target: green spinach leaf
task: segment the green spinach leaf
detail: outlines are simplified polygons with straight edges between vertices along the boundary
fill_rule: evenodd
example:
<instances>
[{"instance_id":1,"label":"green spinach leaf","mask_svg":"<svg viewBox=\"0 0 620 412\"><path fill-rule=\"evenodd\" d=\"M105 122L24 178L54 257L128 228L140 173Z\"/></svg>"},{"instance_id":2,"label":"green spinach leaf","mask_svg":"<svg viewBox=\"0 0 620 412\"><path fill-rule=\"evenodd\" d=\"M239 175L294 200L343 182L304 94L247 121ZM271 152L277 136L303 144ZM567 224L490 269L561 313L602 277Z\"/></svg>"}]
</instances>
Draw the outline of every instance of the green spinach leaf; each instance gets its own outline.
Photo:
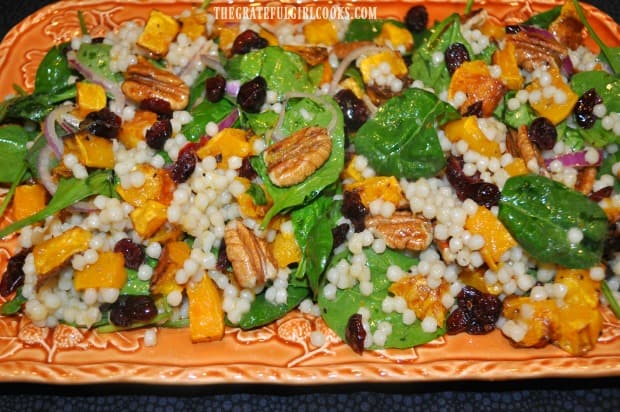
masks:
<instances>
[{"instance_id":1,"label":"green spinach leaf","mask_svg":"<svg viewBox=\"0 0 620 412\"><path fill-rule=\"evenodd\" d=\"M203 94L205 92L206 84L207 79L215 75L215 71L209 68L208 68L200 73L190 88L190 92L187 107L191 110L194 106L194 105Z\"/></svg>"},{"instance_id":2,"label":"green spinach leaf","mask_svg":"<svg viewBox=\"0 0 620 412\"><path fill-rule=\"evenodd\" d=\"M517 92L511 91L506 94L501 102L495 110L494 115L503 121L507 125L512 128L517 129L522 125L529 125L532 121L538 117L534 110L533 110L529 104L520 104L516 110L510 110L507 104L508 100L515 97L516 93Z\"/></svg>"},{"instance_id":3,"label":"green spinach leaf","mask_svg":"<svg viewBox=\"0 0 620 412\"><path fill-rule=\"evenodd\" d=\"M328 325L341 339L345 340L346 326L350 317L358 311L361 306L365 307L369 310L371 315L369 321L371 331L374 332L381 321L386 321L392 324L392 333L388 336L385 346L387 348L408 348L428 342L445 333L444 329L440 328L434 333L423 332L420 319L410 325L403 324L402 314L394 312L387 314L382 309L382 302L389 294L388 289L391 283L385 274L391 265L397 265L406 271L412 266L417 263L417 259L405 255L389 249L380 255L369 249L365 249L367 264L371 272L371 280L373 284L373 293L369 296L365 296L360 293L358 285L350 289L338 290L334 300L328 300L324 297L323 288L319 291L318 300L323 318ZM333 259L331 264L335 265L342 259L350 256L347 251Z\"/></svg>"},{"instance_id":4,"label":"green spinach leaf","mask_svg":"<svg viewBox=\"0 0 620 412\"><path fill-rule=\"evenodd\" d=\"M437 128L449 121L459 118L459 113L450 105L440 100L434 94L415 88L406 90L403 94L394 97L381 106L373 118L364 123L357 133L353 141L357 153L367 157L371 166L381 175L391 175L401 178L414 179L433 176L445 166L445 158L437 134Z\"/></svg>"},{"instance_id":5,"label":"green spinach leaf","mask_svg":"<svg viewBox=\"0 0 620 412\"><path fill-rule=\"evenodd\" d=\"M589 268L600 262L607 233L607 216L600 206L582 194L548 178L536 175L523 175L509 178L506 182L501 194L498 217L522 247L537 260L544 263L555 263L570 268ZM583 233L583 240L577 243L570 243L568 233L571 228L578 228Z\"/></svg>"},{"instance_id":6,"label":"green spinach leaf","mask_svg":"<svg viewBox=\"0 0 620 412\"><path fill-rule=\"evenodd\" d=\"M218 123L224 119L234 109L234 105L226 99L222 99L215 103L205 99L190 111L193 118L191 122L183 126L182 132L189 141L197 141L206 134L205 130L206 126L209 122L213 122Z\"/></svg>"},{"instance_id":7,"label":"green spinach leaf","mask_svg":"<svg viewBox=\"0 0 620 412\"><path fill-rule=\"evenodd\" d=\"M10 99L5 102L6 106L0 110L0 122L4 122L6 118L11 119L24 119L31 120L35 122L42 122L48 114L54 109L56 105L67 100L75 99L76 95L76 88L74 84L69 84L58 88L51 94L35 91L33 94L20 96Z\"/></svg>"},{"instance_id":8,"label":"green spinach leaf","mask_svg":"<svg viewBox=\"0 0 620 412\"><path fill-rule=\"evenodd\" d=\"M344 42L365 41L372 41L380 34L383 26L386 22L390 22L400 27L403 27L403 23L399 21L391 19L352 19L350 22L344 37Z\"/></svg>"},{"instance_id":9,"label":"green spinach leaf","mask_svg":"<svg viewBox=\"0 0 620 412\"><path fill-rule=\"evenodd\" d=\"M112 46L104 43L82 43L76 55L78 60L79 61L94 72L110 80L120 83L123 79L122 73L114 72L110 69L110 53Z\"/></svg>"},{"instance_id":10,"label":"green spinach leaf","mask_svg":"<svg viewBox=\"0 0 620 412\"><path fill-rule=\"evenodd\" d=\"M15 296L10 300L4 303L0 308L0 315L7 316L14 315L20 312L22 307L28 300L22 295L22 288L20 287L17 291Z\"/></svg>"},{"instance_id":11,"label":"green spinach leaf","mask_svg":"<svg viewBox=\"0 0 620 412\"><path fill-rule=\"evenodd\" d=\"M51 48L44 57L37 70L35 77L35 92L41 94L53 94L67 85L72 72L64 51L65 45L59 45Z\"/></svg>"},{"instance_id":12,"label":"green spinach leaf","mask_svg":"<svg viewBox=\"0 0 620 412\"><path fill-rule=\"evenodd\" d=\"M534 15L524 22L524 24L537 26L541 28L546 29L551 25L551 23L559 17L561 13L561 6L556 6L544 12L538 13Z\"/></svg>"},{"instance_id":13,"label":"green spinach leaf","mask_svg":"<svg viewBox=\"0 0 620 412\"><path fill-rule=\"evenodd\" d=\"M26 131L23 127L16 125L4 125L0 127L0 182L5 183L11 183L20 177L20 167L16 167L22 162L28 152L27 143L34 138L35 133Z\"/></svg>"}]
</instances>

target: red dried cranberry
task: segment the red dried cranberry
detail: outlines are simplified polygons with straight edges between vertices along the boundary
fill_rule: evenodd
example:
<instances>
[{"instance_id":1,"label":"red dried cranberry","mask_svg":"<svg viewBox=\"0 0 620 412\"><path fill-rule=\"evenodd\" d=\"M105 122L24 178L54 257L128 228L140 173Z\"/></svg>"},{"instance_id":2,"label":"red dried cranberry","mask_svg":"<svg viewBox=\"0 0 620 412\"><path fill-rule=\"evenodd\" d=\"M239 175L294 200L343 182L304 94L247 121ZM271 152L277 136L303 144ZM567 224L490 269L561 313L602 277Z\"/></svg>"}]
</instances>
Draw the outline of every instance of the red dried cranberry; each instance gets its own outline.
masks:
<instances>
[{"instance_id":1,"label":"red dried cranberry","mask_svg":"<svg viewBox=\"0 0 620 412\"><path fill-rule=\"evenodd\" d=\"M557 130L551 121L544 117L540 117L533 120L528 130L528 139L544 150L551 150L557 142Z\"/></svg>"},{"instance_id":2,"label":"red dried cranberry","mask_svg":"<svg viewBox=\"0 0 620 412\"><path fill-rule=\"evenodd\" d=\"M350 191L343 191L343 202L341 208L344 217L348 218L353 224L355 232L362 232L365 228L365 218L368 213L367 208L363 204L360 196L358 192Z\"/></svg>"},{"instance_id":3,"label":"red dried cranberry","mask_svg":"<svg viewBox=\"0 0 620 412\"><path fill-rule=\"evenodd\" d=\"M472 176L466 176L463 170L464 162L462 158L450 155L447 160L446 175L449 182L455 190L458 198L462 201L468 198L473 200L478 204L490 208L498 204L501 194L499 189L495 184L482 181L478 172Z\"/></svg>"},{"instance_id":4,"label":"red dried cranberry","mask_svg":"<svg viewBox=\"0 0 620 412\"><path fill-rule=\"evenodd\" d=\"M24 284L25 276L23 270L24 262L30 250L25 250L11 257L8 261L6 270L0 282L0 296L5 297L9 296L11 294Z\"/></svg>"},{"instance_id":5,"label":"red dried cranberry","mask_svg":"<svg viewBox=\"0 0 620 412\"><path fill-rule=\"evenodd\" d=\"M452 43L446 50L445 53L445 59L446 65L451 76L464 62L470 61L470 56L468 51L466 47L461 43Z\"/></svg>"},{"instance_id":6,"label":"red dried cranberry","mask_svg":"<svg viewBox=\"0 0 620 412\"><path fill-rule=\"evenodd\" d=\"M489 209L493 206L498 205L501 194L499 188L495 184L481 181L470 185L466 189L467 197L475 201L476 203Z\"/></svg>"},{"instance_id":7,"label":"red dried cranberry","mask_svg":"<svg viewBox=\"0 0 620 412\"><path fill-rule=\"evenodd\" d=\"M505 27L505 33L508 34L516 34L520 32L521 31L521 27L518 25L509 25Z\"/></svg>"},{"instance_id":8,"label":"red dried cranberry","mask_svg":"<svg viewBox=\"0 0 620 412\"><path fill-rule=\"evenodd\" d=\"M159 98L154 97L150 97L143 100L140 104L140 109L150 111L158 114L160 120L164 119L168 119L172 118L173 112L170 103L166 100Z\"/></svg>"},{"instance_id":9,"label":"red dried cranberry","mask_svg":"<svg viewBox=\"0 0 620 412\"><path fill-rule=\"evenodd\" d=\"M170 171L171 178L177 183L182 183L188 180L194 171L196 166L197 158L195 152L192 150L181 150L177 159L173 164Z\"/></svg>"},{"instance_id":10,"label":"red dried cranberry","mask_svg":"<svg viewBox=\"0 0 620 412\"><path fill-rule=\"evenodd\" d=\"M611 196L613 192L613 186L608 186L594 192L589 195L590 200L594 201L595 202L599 202L603 199Z\"/></svg>"},{"instance_id":11,"label":"red dried cranberry","mask_svg":"<svg viewBox=\"0 0 620 412\"><path fill-rule=\"evenodd\" d=\"M223 76L218 74L218 75L211 77L206 80L206 96L207 100L214 103L220 101L224 97L226 85L226 80Z\"/></svg>"},{"instance_id":12,"label":"red dried cranberry","mask_svg":"<svg viewBox=\"0 0 620 412\"><path fill-rule=\"evenodd\" d=\"M332 248L334 249L343 244L346 239L347 234L349 230L349 226L347 223L343 223L332 229L333 244Z\"/></svg>"},{"instance_id":13,"label":"red dried cranberry","mask_svg":"<svg viewBox=\"0 0 620 412\"><path fill-rule=\"evenodd\" d=\"M610 223L608 227L608 235L605 242L603 252L603 258L605 261L609 261L615 258L615 257L620 251L620 228L618 228L616 224Z\"/></svg>"},{"instance_id":14,"label":"red dried cranberry","mask_svg":"<svg viewBox=\"0 0 620 412\"><path fill-rule=\"evenodd\" d=\"M144 261L145 257L145 253L143 247L128 238L123 238L116 243L114 247L114 252L123 254L125 265L126 268L137 270Z\"/></svg>"},{"instance_id":15,"label":"red dried cranberry","mask_svg":"<svg viewBox=\"0 0 620 412\"><path fill-rule=\"evenodd\" d=\"M160 150L164 147L166 140L172 136L172 126L170 120L166 119L162 120L158 120L147 130L145 139L148 146L156 150Z\"/></svg>"},{"instance_id":16,"label":"red dried cranberry","mask_svg":"<svg viewBox=\"0 0 620 412\"><path fill-rule=\"evenodd\" d=\"M482 101L478 101L468 106L463 116L475 116L480 118L483 117L483 103Z\"/></svg>"},{"instance_id":17,"label":"red dried cranberry","mask_svg":"<svg viewBox=\"0 0 620 412\"><path fill-rule=\"evenodd\" d=\"M97 136L112 139L117 137L122 123L121 118L107 108L103 108L103 109L89 113L79 125L79 129L82 130L87 131Z\"/></svg>"},{"instance_id":18,"label":"red dried cranberry","mask_svg":"<svg viewBox=\"0 0 620 412\"><path fill-rule=\"evenodd\" d=\"M151 296L143 295L122 295L111 305L109 317L110 321L115 325L121 327L129 327L138 322L145 323L152 321L158 313L154 300Z\"/></svg>"},{"instance_id":19,"label":"red dried cranberry","mask_svg":"<svg viewBox=\"0 0 620 412\"><path fill-rule=\"evenodd\" d=\"M502 303L496 296L482 292L470 286L465 286L457 296L457 308L448 317L446 324L448 334L456 334L464 331L470 334L486 334L493 330L502 310Z\"/></svg>"},{"instance_id":20,"label":"red dried cranberry","mask_svg":"<svg viewBox=\"0 0 620 412\"><path fill-rule=\"evenodd\" d=\"M407 29L414 33L419 33L425 30L427 26L428 22L428 13L426 7L423 5L418 5L410 8L405 16L404 21L405 25Z\"/></svg>"},{"instance_id":21,"label":"red dried cranberry","mask_svg":"<svg viewBox=\"0 0 620 412\"><path fill-rule=\"evenodd\" d=\"M368 120L369 112L367 107L363 100L359 99L350 89L342 89L333 97L339 105L343 113L345 129L348 133L355 132Z\"/></svg>"},{"instance_id":22,"label":"red dried cranberry","mask_svg":"<svg viewBox=\"0 0 620 412\"><path fill-rule=\"evenodd\" d=\"M231 50L233 54L245 54L255 49L260 49L264 48L268 46L268 41L262 37L259 36L255 31L248 29L238 35L235 39L232 46Z\"/></svg>"},{"instance_id":23,"label":"red dried cranberry","mask_svg":"<svg viewBox=\"0 0 620 412\"><path fill-rule=\"evenodd\" d=\"M361 314L356 313L349 318L346 326L345 337L347 343L353 350L355 352L361 355L364 349L364 342L366 338L366 331L363 326L363 323Z\"/></svg>"},{"instance_id":24,"label":"red dried cranberry","mask_svg":"<svg viewBox=\"0 0 620 412\"><path fill-rule=\"evenodd\" d=\"M586 91L577 101L573 109L576 121L579 126L585 129L591 128L594 124L597 118L593 113L594 106L603 102L601 98L597 93L596 90L593 88Z\"/></svg>"},{"instance_id":25,"label":"red dried cranberry","mask_svg":"<svg viewBox=\"0 0 620 412\"><path fill-rule=\"evenodd\" d=\"M242 161L242 165L238 171L239 177L243 177L248 179L251 180L257 177L258 176L251 164L249 157L244 157Z\"/></svg>"},{"instance_id":26,"label":"red dried cranberry","mask_svg":"<svg viewBox=\"0 0 620 412\"><path fill-rule=\"evenodd\" d=\"M218 254L216 264L216 269L222 272L225 272L231 266L231 262L229 260L227 256L226 250L226 246L224 240L222 239L218 252Z\"/></svg>"},{"instance_id":27,"label":"red dried cranberry","mask_svg":"<svg viewBox=\"0 0 620 412\"><path fill-rule=\"evenodd\" d=\"M243 110L250 113L258 113L265 102L267 91L267 84L265 78L258 76L253 79L242 84L240 87L237 97L237 102L241 108Z\"/></svg>"}]
</instances>

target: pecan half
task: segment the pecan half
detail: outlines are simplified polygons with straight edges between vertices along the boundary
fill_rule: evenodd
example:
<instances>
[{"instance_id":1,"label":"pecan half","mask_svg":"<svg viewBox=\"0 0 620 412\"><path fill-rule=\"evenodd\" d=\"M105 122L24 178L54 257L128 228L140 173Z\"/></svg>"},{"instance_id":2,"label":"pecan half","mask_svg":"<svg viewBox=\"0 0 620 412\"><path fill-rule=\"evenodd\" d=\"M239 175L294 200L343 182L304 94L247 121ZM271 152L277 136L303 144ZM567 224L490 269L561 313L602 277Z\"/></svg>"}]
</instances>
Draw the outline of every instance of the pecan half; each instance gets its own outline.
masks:
<instances>
[{"instance_id":1,"label":"pecan half","mask_svg":"<svg viewBox=\"0 0 620 412\"><path fill-rule=\"evenodd\" d=\"M131 99L139 103L148 98L158 98L169 102L172 110L182 110L187 106L189 97L189 87L179 77L172 73L163 69L158 68L144 58L139 58L137 63L128 67L125 76L125 81L122 83L121 88L124 94Z\"/></svg>"},{"instance_id":2,"label":"pecan half","mask_svg":"<svg viewBox=\"0 0 620 412\"><path fill-rule=\"evenodd\" d=\"M568 55L567 48L554 39L552 35L547 35L543 32L524 28L517 33L506 37L506 41L514 43L515 47L515 55L518 65L528 71L532 71L537 67L544 65L549 66L561 67L561 62L562 58Z\"/></svg>"},{"instance_id":3,"label":"pecan half","mask_svg":"<svg viewBox=\"0 0 620 412\"><path fill-rule=\"evenodd\" d=\"M357 49L361 47L371 46L375 44L371 41L355 41L351 42L339 42L333 46L332 51L339 59L343 59L352 52Z\"/></svg>"},{"instance_id":4,"label":"pecan half","mask_svg":"<svg viewBox=\"0 0 620 412\"><path fill-rule=\"evenodd\" d=\"M224 238L226 250L226 254L232 266L234 276L239 286L243 288L253 288L261 286L268 280L274 278L277 274L277 265L275 260L268 248L266 241L258 237L240 221L230 221L226 226Z\"/></svg>"},{"instance_id":5,"label":"pecan half","mask_svg":"<svg viewBox=\"0 0 620 412\"><path fill-rule=\"evenodd\" d=\"M332 141L325 128L311 126L301 129L282 140L272 145L265 150L263 156L270 179L276 186L287 187L302 182L324 164L330 156L332 148Z\"/></svg>"},{"instance_id":6,"label":"pecan half","mask_svg":"<svg viewBox=\"0 0 620 412\"><path fill-rule=\"evenodd\" d=\"M527 126L523 125L516 132L512 131L508 133L506 143L507 149L509 153L516 157L521 157L524 161L526 165L534 158L539 168L539 174L546 176L548 175L543 157L539 149L528 137Z\"/></svg>"},{"instance_id":7,"label":"pecan half","mask_svg":"<svg viewBox=\"0 0 620 412\"><path fill-rule=\"evenodd\" d=\"M325 61L328 57L328 52L327 48L318 46L304 46L290 45L286 45L282 47L284 50L292 52L298 55L303 58L306 63L311 66L314 66Z\"/></svg>"},{"instance_id":8,"label":"pecan half","mask_svg":"<svg viewBox=\"0 0 620 412\"><path fill-rule=\"evenodd\" d=\"M597 173L597 169L594 165L580 169L578 173L576 184L574 189L585 195L589 195L592 191L596 177Z\"/></svg>"},{"instance_id":9,"label":"pecan half","mask_svg":"<svg viewBox=\"0 0 620 412\"><path fill-rule=\"evenodd\" d=\"M429 246L433 238L432 226L430 221L422 217L414 216L411 212L405 211L397 211L391 217L375 216L371 216L367 217L365 223L367 228L382 237L385 241L387 246L393 249L417 251L424 250Z\"/></svg>"}]
</instances>

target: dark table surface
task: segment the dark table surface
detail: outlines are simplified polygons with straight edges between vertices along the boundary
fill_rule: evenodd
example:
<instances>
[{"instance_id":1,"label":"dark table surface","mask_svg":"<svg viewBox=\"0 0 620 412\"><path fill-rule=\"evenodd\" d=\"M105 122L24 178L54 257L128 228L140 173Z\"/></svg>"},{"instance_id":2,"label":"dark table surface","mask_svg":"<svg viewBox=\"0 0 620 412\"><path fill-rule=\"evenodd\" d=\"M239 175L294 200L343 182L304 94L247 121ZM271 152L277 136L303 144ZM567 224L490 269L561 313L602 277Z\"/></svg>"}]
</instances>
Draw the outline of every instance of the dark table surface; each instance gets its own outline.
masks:
<instances>
[{"instance_id":1,"label":"dark table surface","mask_svg":"<svg viewBox=\"0 0 620 412\"><path fill-rule=\"evenodd\" d=\"M244 411L255 410L286 411L394 411L407 410L444 411L448 410L473 411L620 411L620 377L595 379L554 379L499 382L475 382L417 383L320 386L214 386L182 387L130 385L59 386L9 383L0 385L0 411L46 411L51 410L84 411L133 411L150 410L166 412L177 410L189 411L198 410ZM52 1L48 0L0 0L0 39L14 25L26 16ZM617 23L620 19L620 0L590 0L589 2L612 16Z\"/></svg>"}]
</instances>

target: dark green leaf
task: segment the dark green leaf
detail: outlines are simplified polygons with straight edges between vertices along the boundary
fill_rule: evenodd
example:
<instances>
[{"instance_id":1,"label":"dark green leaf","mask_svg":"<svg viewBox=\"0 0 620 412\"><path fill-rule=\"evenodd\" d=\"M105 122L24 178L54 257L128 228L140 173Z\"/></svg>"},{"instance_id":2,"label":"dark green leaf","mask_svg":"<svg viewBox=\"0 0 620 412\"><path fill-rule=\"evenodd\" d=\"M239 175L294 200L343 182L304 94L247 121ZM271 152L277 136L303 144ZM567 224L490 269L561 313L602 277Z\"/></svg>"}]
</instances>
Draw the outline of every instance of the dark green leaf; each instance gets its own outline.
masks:
<instances>
[{"instance_id":1,"label":"dark green leaf","mask_svg":"<svg viewBox=\"0 0 620 412\"><path fill-rule=\"evenodd\" d=\"M76 55L78 61L83 64L94 72L110 80L117 82L121 82L123 78L122 74L113 72L110 68L110 51L112 47L111 45L103 43L82 43Z\"/></svg>"},{"instance_id":2,"label":"dark green leaf","mask_svg":"<svg viewBox=\"0 0 620 412\"><path fill-rule=\"evenodd\" d=\"M215 75L215 71L209 68L208 68L200 73L190 88L190 92L187 107L191 109L197 101L203 94L205 92L206 84L206 80L211 77Z\"/></svg>"},{"instance_id":3,"label":"dark green leaf","mask_svg":"<svg viewBox=\"0 0 620 412\"><path fill-rule=\"evenodd\" d=\"M537 26L541 28L546 29L550 26L550 24L560 16L561 12L561 6L557 6L544 12L538 13L534 15L524 22L524 24Z\"/></svg>"},{"instance_id":4,"label":"dark green leaf","mask_svg":"<svg viewBox=\"0 0 620 412\"><path fill-rule=\"evenodd\" d=\"M205 100L191 110L191 114L193 118L191 122L183 126L182 132L189 141L196 141L206 134L205 130L206 126L209 122L213 122L218 123L224 119L234 109L234 105L226 99L222 99L215 103Z\"/></svg>"},{"instance_id":5,"label":"dark green leaf","mask_svg":"<svg viewBox=\"0 0 620 412\"><path fill-rule=\"evenodd\" d=\"M53 46L44 57L37 70L35 78L35 92L39 94L54 94L59 90L67 86L70 77L72 73L65 54L63 51L65 45Z\"/></svg>"},{"instance_id":6,"label":"dark green leaf","mask_svg":"<svg viewBox=\"0 0 620 412\"><path fill-rule=\"evenodd\" d=\"M273 110L269 110L261 113L250 113L244 112L243 114L247 122L248 127L255 133L258 135L262 135L273 128L276 124L278 120L279 115L272 111Z\"/></svg>"},{"instance_id":7,"label":"dark green leaf","mask_svg":"<svg viewBox=\"0 0 620 412\"><path fill-rule=\"evenodd\" d=\"M602 163L598 171L597 178L598 180L602 175L606 174L614 176L614 190L616 193L620 193L620 179L612 173L612 168L614 164L620 162L620 151L616 151L615 153L609 154L604 158Z\"/></svg>"},{"instance_id":8,"label":"dark green leaf","mask_svg":"<svg viewBox=\"0 0 620 412\"><path fill-rule=\"evenodd\" d=\"M76 88L74 84L59 87L52 94L36 92L30 95L21 96L8 101L9 103L4 112L4 117L0 117L0 121L4 121L5 118L14 119L27 119L36 122L42 122L48 114L53 110L58 103L76 98Z\"/></svg>"},{"instance_id":9,"label":"dark green leaf","mask_svg":"<svg viewBox=\"0 0 620 412\"><path fill-rule=\"evenodd\" d=\"M21 290L21 286L17 291L13 299L4 303L0 308L0 314L6 316L14 315L20 312L22 307L28 300L22 295Z\"/></svg>"},{"instance_id":10,"label":"dark green leaf","mask_svg":"<svg viewBox=\"0 0 620 412\"><path fill-rule=\"evenodd\" d=\"M0 182L5 183L12 183L17 179L22 177L20 163L22 163L28 151L26 144L34 138L35 134L27 131L22 127L17 125L4 125L0 127Z\"/></svg>"},{"instance_id":11,"label":"dark green leaf","mask_svg":"<svg viewBox=\"0 0 620 412\"><path fill-rule=\"evenodd\" d=\"M450 105L440 100L433 94L423 90L415 89L408 89L402 94L391 99L381 106L373 118L364 123L357 133L353 142L357 153L367 157L371 166L381 175L391 175L401 178L414 179L433 176L445 166L445 158L437 134L437 128L447 122L459 118L458 112Z\"/></svg>"},{"instance_id":12,"label":"dark green leaf","mask_svg":"<svg viewBox=\"0 0 620 412\"><path fill-rule=\"evenodd\" d=\"M498 217L522 247L537 260L544 263L554 263L571 268L589 268L600 262L607 233L607 216L600 206L582 194L546 177L534 175L509 177L502 191ZM579 228L583 234L583 240L577 244L570 243L568 233L571 228Z\"/></svg>"},{"instance_id":13,"label":"dark green leaf","mask_svg":"<svg viewBox=\"0 0 620 412\"><path fill-rule=\"evenodd\" d=\"M601 290L609 304L609 305L617 319L620 319L620 303L616 300L614 295L612 291L604 279L601 283Z\"/></svg>"},{"instance_id":14,"label":"dark green leaf","mask_svg":"<svg viewBox=\"0 0 620 412\"><path fill-rule=\"evenodd\" d=\"M126 269L127 275L127 280L120 292L121 295L150 295L150 280L141 280L138 276L138 271L131 269Z\"/></svg>"},{"instance_id":15,"label":"dark green leaf","mask_svg":"<svg viewBox=\"0 0 620 412\"><path fill-rule=\"evenodd\" d=\"M501 103L497 108L494 114L508 126L514 129L518 129L522 125L529 125L532 121L538 117L529 104L520 104L517 110L512 110L508 109L507 101L512 98L517 94L513 91L509 91L504 97Z\"/></svg>"},{"instance_id":16,"label":"dark green leaf","mask_svg":"<svg viewBox=\"0 0 620 412\"><path fill-rule=\"evenodd\" d=\"M427 333L423 331L419 320L410 325L405 325L402 321L402 314L394 312L387 314L382 309L382 302L388 295L388 289L391 283L386 276L387 269L392 265L397 265L407 271L412 266L417 263L417 259L405 255L389 249L381 254L377 254L370 249L363 250L366 255L371 273L371 280L373 284L373 293L369 296L365 296L360 293L358 285L350 289L338 290L334 300L326 300L322 288L319 293L318 300L323 318L328 325L344 341L348 319L362 307L368 308L371 314L369 321L371 332L376 330L380 322L387 321L392 325L392 332L388 337L385 348L408 348L428 342L445 333L444 329L440 328L434 333ZM348 258L348 251L332 259L332 264L336 265L342 258Z\"/></svg>"},{"instance_id":17,"label":"dark green leaf","mask_svg":"<svg viewBox=\"0 0 620 412\"><path fill-rule=\"evenodd\" d=\"M383 26L388 21L401 27L404 26L402 22L396 20L376 19L371 20L367 19L352 19L349 23L345 36L344 41L348 42L359 41L371 41L380 34Z\"/></svg>"},{"instance_id":18,"label":"dark green leaf","mask_svg":"<svg viewBox=\"0 0 620 412\"><path fill-rule=\"evenodd\" d=\"M570 86L575 93L580 96L584 94L588 90L594 88L603 101L608 112L620 112L620 74L613 75L603 71L590 71L586 72L580 72L573 75L570 81Z\"/></svg>"},{"instance_id":19,"label":"dark green leaf","mask_svg":"<svg viewBox=\"0 0 620 412\"><path fill-rule=\"evenodd\" d=\"M262 187L257 184L253 183L252 182L250 186L247 191L247 192L252 198L255 204L259 206L266 205L267 203L267 199Z\"/></svg>"},{"instance_id":20,"label":"dark green leaf","mask_svg":"<svg viewBox=\"0 0 620 412\"><path fill-rule=\"evenodd\" d=\"M113 179L113 173L110 171L97 171L92 173L87 179L82 180L74 178L66 179L61 179L56 192L45 208L29 217L15 222L6 227L0 231L0 238L4 237L24 227L40 221L77 202L85 199L91 196L100 194L110 197L114 196Z\"/></svg>"}]
</instances>

